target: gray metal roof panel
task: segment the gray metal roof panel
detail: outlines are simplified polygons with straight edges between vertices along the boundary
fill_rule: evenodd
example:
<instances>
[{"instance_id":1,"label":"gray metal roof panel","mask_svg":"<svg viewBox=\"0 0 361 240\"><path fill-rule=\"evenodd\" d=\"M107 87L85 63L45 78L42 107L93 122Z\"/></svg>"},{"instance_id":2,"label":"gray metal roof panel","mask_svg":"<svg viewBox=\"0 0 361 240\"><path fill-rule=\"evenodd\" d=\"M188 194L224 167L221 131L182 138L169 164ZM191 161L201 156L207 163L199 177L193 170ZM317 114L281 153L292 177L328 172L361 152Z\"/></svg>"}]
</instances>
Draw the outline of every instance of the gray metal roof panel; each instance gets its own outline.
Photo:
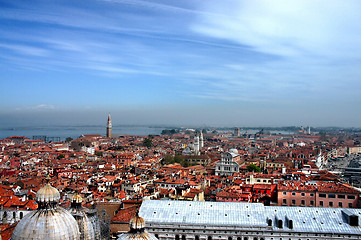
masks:
<instances>
[{"instance_id":1,"label":"gray metal roof panel","mask_svg":"<svg viewBox=\"0 0 361 240\"><path fill-rule=\"evenodd\" d=\"M319 233L354 234L361 235L361 228L352 226L346 223L342 215L342 208L327 208L305 207L295 207L265 206L260 203L243 203L221 202L165 201L151 200L143 202L139 215L145 219L146 223L178 224L224 226L245 227L258 227L267 228L267 219L272 219L273 223L273 229L281 231L312 232ZM275 221L276 217L283 221L283 229L277 228ZM360 217L361 217L361 209L349 209L347 210ZM286 217L293 221L293 229L288 228L286 222Z\"/></svg>"}]
</instances>

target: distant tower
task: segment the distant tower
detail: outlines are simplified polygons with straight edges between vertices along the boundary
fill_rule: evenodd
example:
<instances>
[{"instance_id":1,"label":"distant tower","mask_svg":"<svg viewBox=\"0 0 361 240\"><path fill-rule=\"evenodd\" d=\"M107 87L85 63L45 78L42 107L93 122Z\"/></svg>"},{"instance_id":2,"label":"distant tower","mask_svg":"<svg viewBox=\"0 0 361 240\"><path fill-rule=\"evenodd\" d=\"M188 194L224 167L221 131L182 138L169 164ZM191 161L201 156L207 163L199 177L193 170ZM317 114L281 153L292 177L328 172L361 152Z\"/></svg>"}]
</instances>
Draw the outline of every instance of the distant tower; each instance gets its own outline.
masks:
<instances>
[{"instance_id":1,"label":"distant tower","mask_svg":"<svg viewBox=\"0 0 361 240\"><path fill-rule=\"evenodd\" d=\"M308 135L311 135L311 129L309 125L308 128Z\"/></svg>"},{"instance_id":2,"label":"distant tower","mask_svg":"<svg viewBox=\"0 0 361 240\"><path fill-rule=\"evenodd\" d=\"M200 133L200 148L202 149L204 146L204 140L202 130Z\"/></svg>"},{"instance_id":3,"label":"distant tower","mask_svg":"<svg viewBox=\"0 0 361 240\"><path fill-rule=\"evenodd\" d=\"M234 135L235 137L239 137L240 135L240 129L236 127L234 129Z\"/></svg>"},{"instance_id":4,"label":"distant tower","mask_svg":"<svg viewBox=\"0 0 361 240\"><path fill-rule=\"evenodd\" d=\"M199 142L199 138L200 137L196 136L194 138L194 149L195 155L199 155L199 148L200 150L199 146L200 140Z\"/></svg>"},{"instance_id":5,"label":"distant tower","mask_svg":"<svg viewBox=\"0 0 361 240\"><path fill-rule=\"evenodd\" d=\"M111 117L109 113L107 124L106 137L111 138L112 132L112 128Z\"/></svg>"}]
</instances>

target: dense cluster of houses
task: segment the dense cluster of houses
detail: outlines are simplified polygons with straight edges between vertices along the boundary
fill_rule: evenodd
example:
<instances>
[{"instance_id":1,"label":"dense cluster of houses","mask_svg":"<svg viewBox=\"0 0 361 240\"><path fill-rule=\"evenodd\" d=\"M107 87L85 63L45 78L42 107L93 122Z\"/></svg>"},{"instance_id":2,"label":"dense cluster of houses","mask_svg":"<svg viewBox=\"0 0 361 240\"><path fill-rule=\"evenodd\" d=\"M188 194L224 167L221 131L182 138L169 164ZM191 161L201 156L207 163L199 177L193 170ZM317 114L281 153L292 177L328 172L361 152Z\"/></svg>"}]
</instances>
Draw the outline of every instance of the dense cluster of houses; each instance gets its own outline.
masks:
<instances>
[{"instance_id":1,"label":"dense cluster of houses","mask_svg":"<svg viewBox=\"0 0 361 240\"><path fill-rule=\"evenodd\" d=\"M187 130L168 135L152 136L123 136L110 138L97 135L86 135L70 141L54 142L46 142L21 136L14 136L0 140L0 215L2 239L7 239L8 233L13 225L29 212L38 207L34 199L35 193L44 185L46 176L51 176L51 182L62 194L61 205L68 206L73 195L78 193L85 199L84 204L90 208L103 207L111 219L111 229L113 234L129 230L127 224L142 202L151 199L161 199L191 201L260 202L268 205L289 206L358 208L360 204L360 191L347 183L338 175L325 170L327 165L332 159L349 154L358 154L361 150L359 146L359 135L330 135L328 141L324 141L316 134L292 134L285 135L260 134L252 138L226 133L202 133L202 141L195 132ZM143 144L146 138L151 140L151 146Z\"/></svg>"}]
</instances>

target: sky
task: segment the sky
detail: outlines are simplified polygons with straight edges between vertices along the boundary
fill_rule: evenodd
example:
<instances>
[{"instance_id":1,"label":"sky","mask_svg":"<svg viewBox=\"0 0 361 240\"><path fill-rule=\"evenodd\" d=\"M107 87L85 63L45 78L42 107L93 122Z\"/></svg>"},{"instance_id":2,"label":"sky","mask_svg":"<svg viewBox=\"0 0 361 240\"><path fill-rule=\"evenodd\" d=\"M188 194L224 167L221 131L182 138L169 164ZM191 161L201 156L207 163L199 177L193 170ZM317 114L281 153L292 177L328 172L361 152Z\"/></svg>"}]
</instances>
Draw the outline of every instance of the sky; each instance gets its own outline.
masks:
<instances>
[{"instance_id":1,"label":"sky","mask_svg":"<svg viewBox=\"0 0 361 240\"><path fill-rule=\"evenodd\" d=\"M0 125L7 126L105 124L108 114L112 115L113 124L152 124L242 126L323 126L361 127L361 1L355 0L206 0L85 0L0 0Z\"/></svg>"}]
</instances>

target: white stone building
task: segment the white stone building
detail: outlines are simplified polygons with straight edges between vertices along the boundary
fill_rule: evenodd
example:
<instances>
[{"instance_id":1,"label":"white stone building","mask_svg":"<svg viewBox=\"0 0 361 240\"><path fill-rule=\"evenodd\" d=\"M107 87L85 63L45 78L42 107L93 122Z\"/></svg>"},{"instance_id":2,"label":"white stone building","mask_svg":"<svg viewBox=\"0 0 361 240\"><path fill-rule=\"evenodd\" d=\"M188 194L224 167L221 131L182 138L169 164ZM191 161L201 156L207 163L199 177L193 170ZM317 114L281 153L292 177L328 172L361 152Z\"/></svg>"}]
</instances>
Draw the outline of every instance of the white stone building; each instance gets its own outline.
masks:
<instances>
[{"instance_id":1,"label":"white stone building","mask_svg":"<svg viewBox=\"0 0 361 240\"><path fill-rule=\"evenodd\" d=\"M216 163L215 168L215 175L224 176L231 176L235 173L238 173L239 171L239 164L237 163L237 159L238 161L240 157L237 150L235 149L230 149L228 152L222 153L220 161Z\"/></svg>"}]
</instances>

